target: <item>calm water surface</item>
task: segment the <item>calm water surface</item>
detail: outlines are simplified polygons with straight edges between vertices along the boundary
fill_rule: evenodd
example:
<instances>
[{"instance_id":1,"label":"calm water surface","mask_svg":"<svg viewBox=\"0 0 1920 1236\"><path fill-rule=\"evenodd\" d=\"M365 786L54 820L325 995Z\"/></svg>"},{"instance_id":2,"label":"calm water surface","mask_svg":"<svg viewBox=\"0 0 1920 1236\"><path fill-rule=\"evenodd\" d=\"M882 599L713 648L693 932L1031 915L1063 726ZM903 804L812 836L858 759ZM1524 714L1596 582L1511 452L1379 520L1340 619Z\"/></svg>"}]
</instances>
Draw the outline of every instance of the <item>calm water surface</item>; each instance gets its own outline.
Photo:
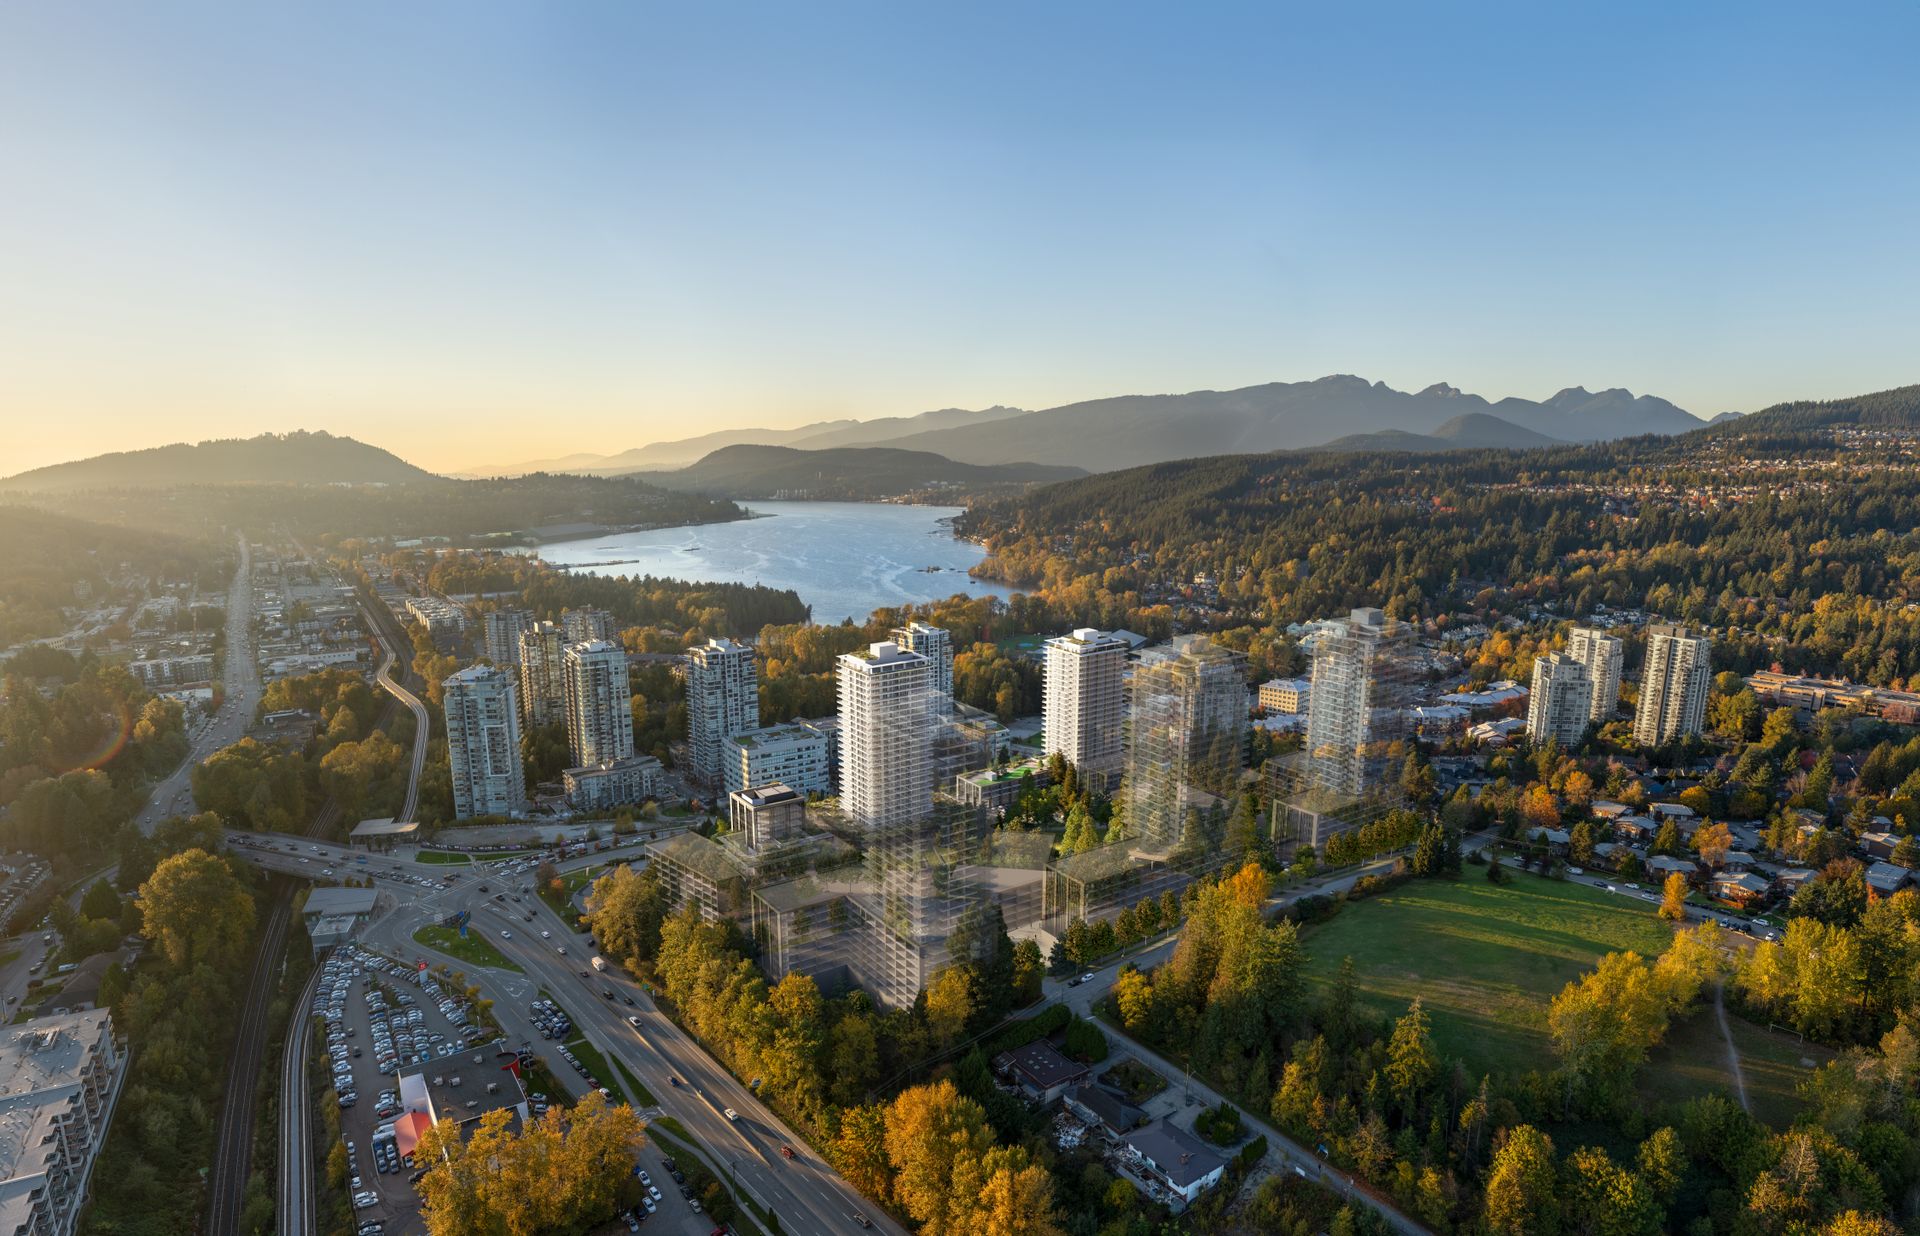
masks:
<instances>
[{"instance_id":1,"label":"calm water surface","mask_svg":"<svg viewBox=\"0 0 1920 1236\"><path fill-rule=\"evenodd\" d=\"M970 596L1005 596L1005 587L971 579L965 572L985 555L980 546L953 538L947 522L963 508L864 503L754 501L740 504L758 516L750 520L612 535L545 545L539 553L551 564L608 575L646 575L687 580L749 583L796 590L817 623L836 624L847 618L862 622L875 608L943 599L960 592Z\"/></svg>"}]
</instances>

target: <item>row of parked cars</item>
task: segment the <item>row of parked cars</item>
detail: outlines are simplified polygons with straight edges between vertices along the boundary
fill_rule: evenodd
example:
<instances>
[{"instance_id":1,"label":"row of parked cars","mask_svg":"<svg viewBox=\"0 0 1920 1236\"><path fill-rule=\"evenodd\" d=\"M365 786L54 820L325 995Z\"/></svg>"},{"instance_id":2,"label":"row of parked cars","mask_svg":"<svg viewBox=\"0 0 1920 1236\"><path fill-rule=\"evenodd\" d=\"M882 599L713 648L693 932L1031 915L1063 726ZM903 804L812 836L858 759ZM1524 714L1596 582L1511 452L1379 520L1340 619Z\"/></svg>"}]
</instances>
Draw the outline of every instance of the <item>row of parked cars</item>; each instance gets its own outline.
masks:
<instances>
[{"instance_id":1,"label":"row of parked cars","mask_svg":"<svg viewBox=\"0 0 1920 1236\"><path fill-rule=\"evenodd\" d=\"M561 1040L571 1033L573 1024L567 1014L553 1000L542 998L534 1001L529 1008L530 1018L545 1040Z\"/></svg>"}]
</instances>

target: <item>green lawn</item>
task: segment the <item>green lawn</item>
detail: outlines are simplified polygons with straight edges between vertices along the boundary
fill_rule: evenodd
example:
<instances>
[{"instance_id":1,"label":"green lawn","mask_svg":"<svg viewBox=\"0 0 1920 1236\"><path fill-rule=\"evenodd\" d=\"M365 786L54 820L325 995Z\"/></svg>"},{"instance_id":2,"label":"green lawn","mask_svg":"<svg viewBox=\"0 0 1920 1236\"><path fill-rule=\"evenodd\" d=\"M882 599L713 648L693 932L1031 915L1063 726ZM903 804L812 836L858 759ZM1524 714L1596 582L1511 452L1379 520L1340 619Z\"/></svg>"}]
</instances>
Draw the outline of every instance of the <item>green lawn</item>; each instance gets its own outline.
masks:
<instances>
[{"instance_id":1,"label":"green lawn","mask_svg":"<svg viewBox=\"0 0 1920 1236\"><path fill-rule=\"evenodd\" d=\"M504 957L493 944L470 931L463 939L455 930L434 924L419 928L412 937L417 943L468 964L506 970L518 973L523 971L521 966Z\"/></svg>"},{"instance_id":2,"label":"green lawn","mask_svg":"<svg viewBox=\"0 0 1920 1236\"><path fill-rule=\"evenodd\" d=\"M606 1089L617 1097L619 1093L615 1083L615 1079L607 1061L589 1041L582 1037L564 1044L587 1069L593 1084Z\"/></svg>"},{"instance_id":3,"label":"green lawn","mask_svg":"<svg viewBox=\"0 0 1920 1236\"><path fill-rule=\"evenodd\" d=\"M1773 1032L1728 1012L1728 1022L1739 1056L1753 1115L1776 1129L1786 1129L1802 1108L1797 1091L1800 1081L1835 1055L1831 1050L1812 1043L1802 1043L1790 1034ZM1734 1097L1734 1085L1724 1043L1710 1002L1671 1026L1664 1041L1654 1049L1639 1080L1639 1091L1646 1100L1678 1102L1714 1092Z\"/></svg>"},{"instance_id":4,"label":"green lawn","mask_svg":"<svg viewBox=\"0 0 1920 1236\"><path fill-rule=\"evenodd\" d=\"M1414 880L1387 894L1350 904L1328 922L1302 932L1312 978L1323 984L1337 973L1343 956L1353 956L1366 1004L1395 1018L1418 996L1432 1019L1434 1040L1444 1054L1463 1060L1472 1075L1552 1063L1546 1020L1550 999L1608 952L1631 949L1649 956L1664 949L1672 934L1648 904L1583 885L1515 872L1503 886L1488 883L1481 868L1469 866L1459 882Z\"/></svg>"},{"instance_id":5,"label":"green lawn","mask_svg":"<svg viewBox=\"0 0 1920 1236\"><path fill-rule=\"evenodd\" d=\"M463 853L440 851L421 850L416 853L416 861L425 864L470 864L472 860L469 856Z\"/></svg>"}]
</instances>

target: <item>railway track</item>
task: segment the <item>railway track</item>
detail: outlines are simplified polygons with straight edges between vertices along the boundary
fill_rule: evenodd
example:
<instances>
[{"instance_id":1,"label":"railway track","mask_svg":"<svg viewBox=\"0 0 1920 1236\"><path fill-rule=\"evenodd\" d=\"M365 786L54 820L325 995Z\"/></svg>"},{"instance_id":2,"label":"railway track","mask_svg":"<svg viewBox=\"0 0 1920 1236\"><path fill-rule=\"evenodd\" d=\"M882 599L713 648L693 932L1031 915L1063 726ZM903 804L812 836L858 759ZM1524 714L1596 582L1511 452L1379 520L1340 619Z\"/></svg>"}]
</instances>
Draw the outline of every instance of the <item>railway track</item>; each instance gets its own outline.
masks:
<instances>
[{"instance_id":1,"label":"railway track","mask_svg":"<svg viewBox=\"0 0 1920 1236\"><path fill-rule=\"evenodd\" d=\"M308 1012L322 972L316 966L292 1013L282 1061L279 1147L279 1172L276 1206L279 1236L307 1236L315 1230L311 1155L308 1142L311 1126L308 1116L309 1093L307 1059L312 1020Z\"/></svg>"},{"instance_id":2,"label":"railway track","mask_svg":"<svg viewBox=\"0 0 1920 1236\"><path fill-rule=\"evenodd\" d=\"M214 1155L209 1174L208 1236L237 1236L251 1168L255 1086L264 1054L268 1015L291 914L291 898L281 881L256 949L233 1046Z\"/></svg>"}]
</instances>

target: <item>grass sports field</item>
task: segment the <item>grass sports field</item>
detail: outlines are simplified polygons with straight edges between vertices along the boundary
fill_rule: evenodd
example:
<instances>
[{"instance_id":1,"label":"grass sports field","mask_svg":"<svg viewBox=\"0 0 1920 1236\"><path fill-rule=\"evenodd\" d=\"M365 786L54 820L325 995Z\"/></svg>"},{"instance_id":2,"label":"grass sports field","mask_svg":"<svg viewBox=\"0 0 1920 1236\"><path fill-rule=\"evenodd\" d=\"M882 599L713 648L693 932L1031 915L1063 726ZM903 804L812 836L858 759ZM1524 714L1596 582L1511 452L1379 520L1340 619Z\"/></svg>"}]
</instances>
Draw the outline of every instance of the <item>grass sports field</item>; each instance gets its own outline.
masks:
<instances>
[{"instance_id":1,"label":"grass sports field","mask_svg":"<svg viewBox=\"0 0 1920 1236\"><path fill-rule=\"evenodd\" d=\"M1741 1058L1741 1068L1752 1115L1777 1129L1786 1129L1803 1107L1796 1088L1810 1072L1834 1057L1833 1050L1801 1040L1790 1032L1772 1031L1728 1012L1728 1025ZM1734 1096L1735 1086L1723 1038L1709 1000L1705 1005L1671 1026L1665 1040L1652 1051L1639 1079L1639 1092L1650 1101L1683 1101L1712 1092Z\"/></svg>"},{"instance_id":2,"label":"grass sports field","mask_svg":"<svg viewBox=\"0 0 1920 1236\"><path fill-rule=\"evenodd\" d=\"M1650 956L1663 950L1672 935L1651 904L1579 884L1515 872L1505 885L1489 884L1482 868L1469 865L1459 882L1413 880L1390 893L1347 905L1332 921L1306 929L1301 939L1311 959L1309 975L1322 982L1332 979L1345 956L1353 957L1366 1004L1393 1018L1401 1015L1416 996L1423 1000L1441 1053L1463 1060L1473 1075L1554 1063L1546 1023L1551 998L1608 952L1630 950Z\"/></svg>"}]
</instances>

